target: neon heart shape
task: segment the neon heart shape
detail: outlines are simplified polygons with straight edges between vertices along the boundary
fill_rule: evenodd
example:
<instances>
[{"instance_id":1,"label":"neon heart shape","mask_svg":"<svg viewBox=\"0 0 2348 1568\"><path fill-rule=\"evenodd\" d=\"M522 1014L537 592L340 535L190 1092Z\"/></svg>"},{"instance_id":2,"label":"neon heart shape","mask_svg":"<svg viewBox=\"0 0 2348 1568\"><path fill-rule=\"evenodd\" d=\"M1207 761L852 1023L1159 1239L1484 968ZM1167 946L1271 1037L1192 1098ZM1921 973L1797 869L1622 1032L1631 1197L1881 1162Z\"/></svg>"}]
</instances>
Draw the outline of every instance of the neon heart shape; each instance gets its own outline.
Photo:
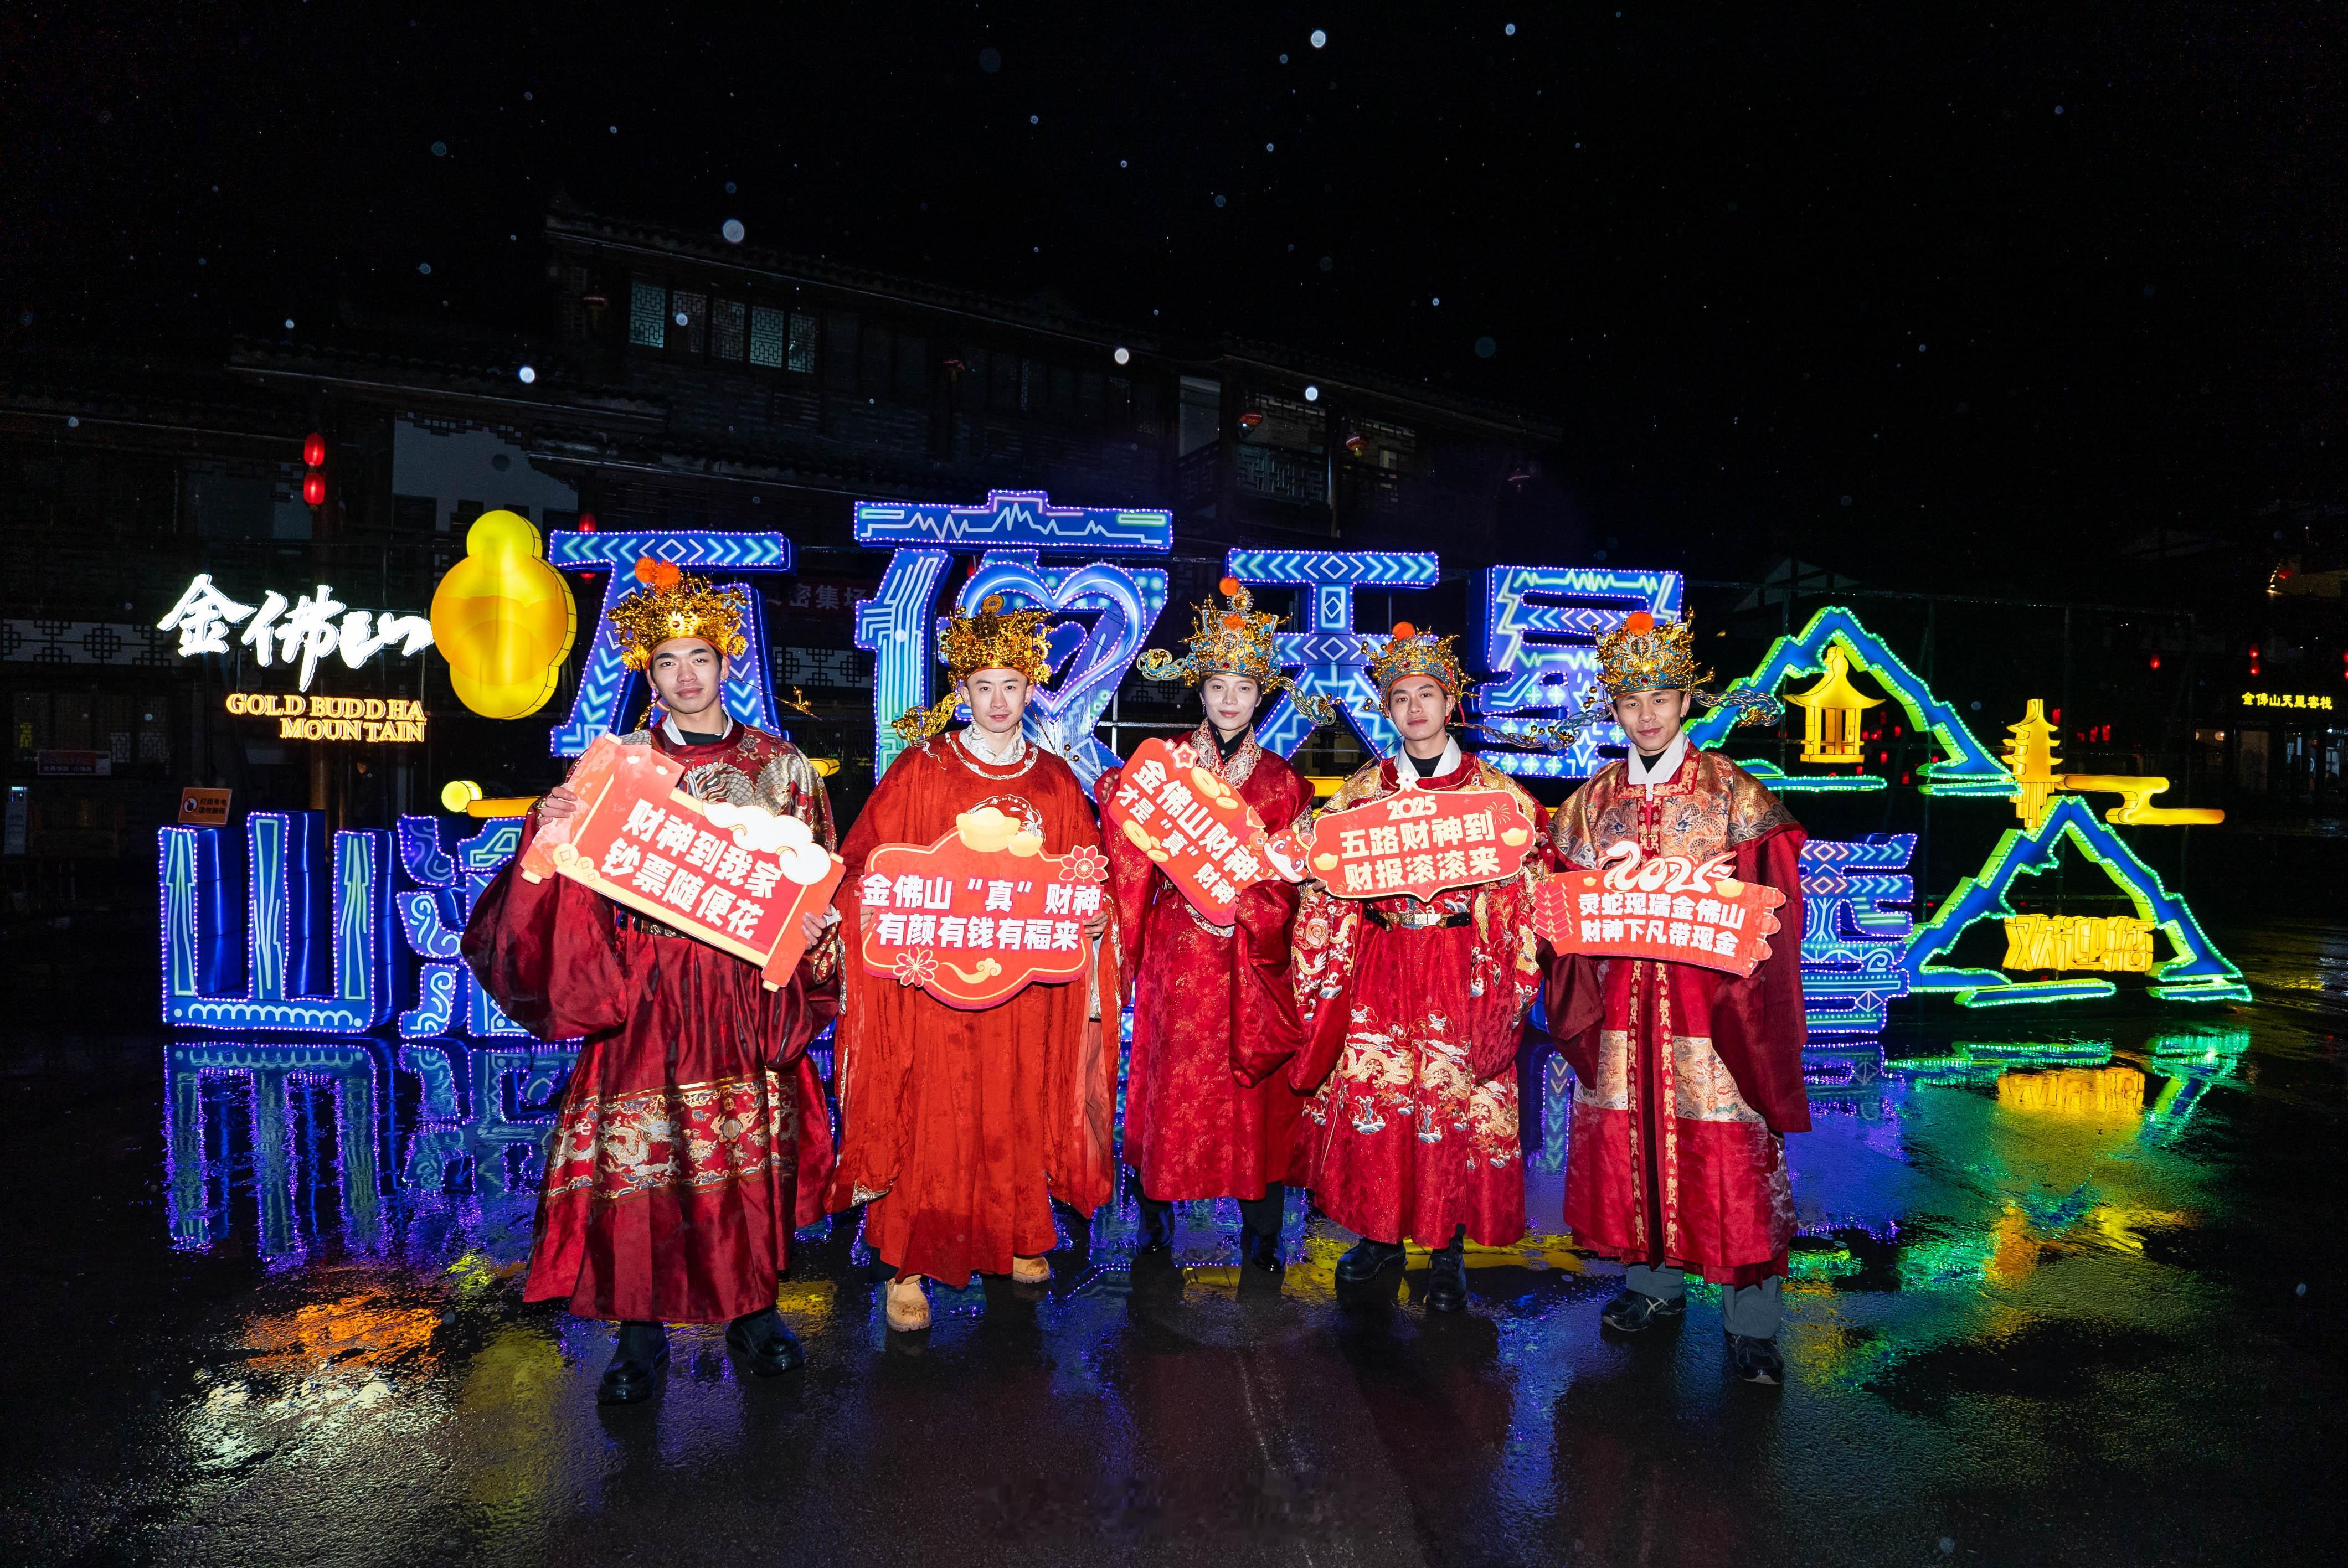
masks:
<instances>
[{"instance_id":1,"label":"neon heart shape","mask_svg":"<svg viewBox=\"0 0 2348 1568\"><path fill-rule=\"evenodd\" d=\"M1025 722L1029 739L1064 757L1089 792L1100 774L1119 761L1093 733L1117 687L1139 653L1166 602L1167 576L1152 568L1128 569L1103 560L1073 569L1042 569L1032 552L990 552L963 589L957 601L965 612L997 593L1010 605L1045 609L1056 613L1097 611L1090 629L1074 621L1056 621L1046 628L1046 642L1055 671L1066 664L1055 681L1037 686Z\"/></svg>"}]
</instances>

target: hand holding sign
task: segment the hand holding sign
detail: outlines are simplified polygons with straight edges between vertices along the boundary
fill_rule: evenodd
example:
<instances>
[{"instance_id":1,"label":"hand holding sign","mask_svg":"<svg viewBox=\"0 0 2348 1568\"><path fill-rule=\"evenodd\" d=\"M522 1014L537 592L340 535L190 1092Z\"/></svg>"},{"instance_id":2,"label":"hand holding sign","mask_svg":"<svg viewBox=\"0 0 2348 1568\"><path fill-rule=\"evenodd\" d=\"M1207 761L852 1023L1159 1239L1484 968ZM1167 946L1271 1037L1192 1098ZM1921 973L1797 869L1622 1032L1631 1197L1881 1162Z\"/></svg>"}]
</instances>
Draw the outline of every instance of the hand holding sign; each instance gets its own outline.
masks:
<instances>
[{"instance_id":1,"label":"hand holding sign","mask_svg":"<svg viewBox=\"0 0 2348 1568\"><path fill-rule=\"evenodd\" d=\"M1299 879L1266 852L1267 830L1259 814L1241 799L1233 786L1205 765L1193 747L1153 737L1140 743L1102 804L1111 825L1162 870L1200 915L1216 926L1230 926L1236 897L1249 886L1278 876Z\"/></svg>"},{"instance_id":2,"label":"hand holding sign","mask_svg":"<svg viewBox=\"0 0 2348 1568\"><path fill-rule=\"evenodd\" d=\"M807 947L807 917L826 909L845 864L817 843L805 822L756 806L696 800L678 788L684 766L647 745L628 746L607 735L592 744L568 782L580 804L572 814L541 823L518 869L530 882L560 874L673 929L760 966L768 989L784 986Z\"/></svg>"},{"instance_id":3,"label":"hand holding sign","mask_svg":"<svg viewBox=\"0 0 2348 1568\"><path fill-rule=\"evenodd\" d=\"M1787 900L1782 890L1731 877L1732 856L1718 856L1699 865L1683 856L1644 858L1636 844L1626 839L1609 847L1602 870L1575 870L1550 878L1536 890L1533 927L1557 953L1685 962L1746 977L1772 952L1766 938L1780 929L1774 910Z\"/></svg>"}]
</instances>

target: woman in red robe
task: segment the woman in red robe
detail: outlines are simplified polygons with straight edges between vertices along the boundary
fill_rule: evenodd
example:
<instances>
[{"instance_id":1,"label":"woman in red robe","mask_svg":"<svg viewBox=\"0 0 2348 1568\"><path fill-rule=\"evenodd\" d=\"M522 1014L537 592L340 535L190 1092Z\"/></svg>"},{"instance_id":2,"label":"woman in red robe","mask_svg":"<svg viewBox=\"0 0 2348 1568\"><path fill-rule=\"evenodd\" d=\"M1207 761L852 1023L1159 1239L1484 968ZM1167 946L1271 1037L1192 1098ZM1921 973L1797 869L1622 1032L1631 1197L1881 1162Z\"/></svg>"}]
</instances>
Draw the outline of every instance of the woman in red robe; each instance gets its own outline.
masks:
<instances>
[{"instance_id":1,"label":"woman in red robe","mask_svg":"<svg viewBox=\"0 0 2348 1568\"><path fill-rule=\"evenodd\" d=\"M1007 1274L1023 1284L1047 1282L1058 1232L1049 1205L1055 1197L1088 1215L1109 1197L1115 1066L1097 1020L1117 1017L1114 967L1093 985L1035 983L981 1011L953 1008L891 977L871 974L850 959L834 1073L843 1134L829 1205L836 1211L865 1204L864 1238L896 1272L885 1311L891 1328L913 1331L930 1323L924 1277L963 1287L974 1273ZM1042 611L1002 614L993 600L978 617L955 616L944 641L955 690L932 710L917 710L899 723L900 733L926 736L891 764L841 846L846 886L857 884L870 854L884 843L932 844L956 827L956 816L990 805L1041 835L1045 854L1100 845L1090 802L1068 764L1023 737L1022 716L1031 682L1046 671ZM971 707L973 724L948 736L934 733L960 702Z\"/></svg>"},{"instance_id":2,"label":"woman in red robe","mask_svg":"<svg viewBox=\"0 0 2348 1568\"><path fill-rule=\"evenodd\" d=\"M1307 1040L1291 1070L1298 1088L1318 1091L1306 1111L1315 1204L1364 1239L1338 1264L1338 1278L1358 1285L1404 1260L1406 1238L1418 1238L1435 1250L1425 1303L1433 1311L1461 1311L1468 1300L1462 1241L1507 1246L1526 1231L1516 1066L1522 1020L1540 982L1532 922L1534 887L1547 873L1539 832L1516 876L1438 894L1430 903L1409 897L1339 899L1317 883L1306 885L1295 927L1296 988ZM1537 831L1545 814L1513 781L1459 748L1447 732L1463 677L1447 644L1402 624L1372 663L1388 716L1404 738L1401 754L1366 766L1343 784L1323 809L1336 812L1409 790L1493 789L1509 793Z\"/></svg>"},{"instance_id":3,"label":"woman in red robe","mask_svg":"<svg viewBox=\"0 0 2348 1568\"><path fill-rule=\"evenodd\" d=\"M1682 727L1698 683L1689 626L1637 615L1599 643L1602 682L1632 753L1601 768L1558 813L1552 835L1561 865L1593 868L1616 843L1635 842L1644 856L1731 857L1733 876L1782 891L1772 952L1746 979L1688 963L1570 956L1553 965L1549 1000L1550 1026L1577 1077L1570 1135L1564 1219L1579 1245L1626 1263L1626 1288L1601 1311L1605 1326L1626 1334L1684 1312L1685 1270L1719 1284L1731 1365L1746 1381L1776 1384L1784 1373L1775 1341L1795 1217L1782 1137L1811 1127L1799 1060L1806 1030L1800 979L1801 895L1798 859L1805 835L1774 795L1725 756L1691 747ZM1732 693L1743 722L1772 722L1775 701Z\"/></svg>"},{"instance_id":4,"label":"woman in red robe","mask_svg":"<svg viewBox=\"0 0 2348 1568\"><path fill-rule=\"evenodd\" d=\"M1295 885L1274 878L1241 890L1228 925L1210 924L1129 837L1107 834L1123 985L1134 998L1134 1031L1128 1070L1123 1153L1139 1181L1142 1252L1161 1252L1171 1245L1171 1203L1231 1196L1240 1204L1246 1259L1269 1273L1283 1267L1280 1233L1285 1185L1305 1178L1298 1130L1303 1100L1280 1071L1302 1043L1291 977L1291 927L1299 899ZM1226 577L1223 609L1201 604L1188 656L1179 661L1156 649L1142 657L1144 674L1200 685L1205 719L1186 742L1202 767L1224 781L1274 831L1290 825L1312 804L1312 789L1283 759L1257 743L1251 720L1262 693L1287 683L1272 664L1273 637L1282 617L1255 612L1245 587ZM1097 783L1096 795L1105 803L1121 781L1122 770L1109 770Z\"/></svg>"},{"instance_id":5,"label":"woman in red robe","mask_svg":"<svg viewBox=\"0 0 2348 1568\"><path fill-rule=\"evenodd\" d=\"M793 1230L819 1217L832 1146L821 1085L803 1050L835 1008L837 938L817 940L788 987L767 990L756 966L613 903L567 877L522 878L518 853L479 900L461 943L465 959L507 1015L541 1039L584 1038L548 1151L525 1300L566 1299L576 1316L621 1321L619 1343L598 1395L607 1404L648 1398L668 1353L663 1322L728 1322L728 1342L759 1375L780 1374L804 1360L774 1306ZM649 745L687 765L681 787L699 799L750 804L802 820L827 849L834 836L826 794L810 764L789 743L732 721L719 701L727 653L742 651L740 589L718 590L665 566L613 613L632 667L646 670L667 713L660 725L623 737L623 744ZM545 821L571 815L577 797L559 787L525 820L524 849Z\"/></svg>"}]
</instances>

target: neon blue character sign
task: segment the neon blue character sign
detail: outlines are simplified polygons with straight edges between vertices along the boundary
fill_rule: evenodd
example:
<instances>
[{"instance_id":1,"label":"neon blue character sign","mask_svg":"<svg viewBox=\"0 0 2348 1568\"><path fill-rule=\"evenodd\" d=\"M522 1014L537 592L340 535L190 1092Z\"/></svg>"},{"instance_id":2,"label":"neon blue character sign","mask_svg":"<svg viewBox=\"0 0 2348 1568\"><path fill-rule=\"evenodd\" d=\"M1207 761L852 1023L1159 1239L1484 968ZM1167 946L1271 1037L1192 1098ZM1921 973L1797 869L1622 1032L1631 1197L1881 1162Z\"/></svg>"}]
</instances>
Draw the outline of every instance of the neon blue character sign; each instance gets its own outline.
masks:
<instances>
[{"instance_id":1,"label":"neon blue character sign","mask_svg":"<svg viewBox=\"0 0 2348 1568\"><path fill-rule=\"evenodd\" d=\"M247 872L241 890L221 874L219 829L169 826L159 829L163 1020L170 1025L215 1030L357 1033L373 1029L387 1016L394 988L388 835L377 830L345 830L335 833L330 869L323 813L255 811L247 815ZM241 893L246 907L242 972L230 957L238 949L232 908Z\"/></svg>"},{"instance_id":2,"label":"neon blue character sign","mask_svg":"<svg viewBox=\"0 0 2348 1568\"><path fill-rule=\"evenodd\" d=\"M860 545L896 548L874 597L857 605L855 645L875 654L875 771L883 772L905 746L890 723L905 711L932 702L939 645L935 606L941 579L955 551L981 551L977 569L956 596L956 607L967 610L999 593L1009 606L1045 609L1063 617L1091 614L1092 623L1059 619L1045 629L1056 679L1039 689L1025 720L1029 739L1064 757L1087 787L1116 758L1092 732L1164 609L1168 584L1164 570L1097 560L1076 565L1045 564L1045 553L1165 554L1172 544L1170 513L1141 508L1053 507L1044 492L990 491L984 505L973 507L869 501L855 504L855 538Z\"/></svg>"},{"instance_id":3,"label":"neon blue character sign","mask_svg":"<svg viewBox=\"0 0 2348 1568\"><path fill-rule=\"evenodd\" d=\"M1296 630L1275 635L1275 661L1292 672L1293 692L1284 692L1257 728L1259 743L1286 757L1293 756L1315 726L1298 704L1297 697L1324 699L1342 715L1365 746L1381 758L1395 754L1401 738L1379 707L1377 691L1368 673L1369 656L1354 626L1354 593L1357 588L1427 589L1439 581L1439 563L1436 552L1343 552L1235 548L1226 555L1227 573L1247 586L1289 587L1305 590Z\"/></svg>"},{"instance_id":4,"label":"neon blue character sign","mask_svg":"<svg viewBox=\"0 0 2348 1568\"><path fill-rule=\"evenodd\" d=\"M551 731L550 750L555 755L579 756L599 734L628 731L627 700L643 678L626 669L609 611L629 587L629 576L640 559L649 558L707 575L719 583L742 579L748 574L789 573L795 564L791 541L783 534L655 530L594 532L556 530L548 535L549 561L567 570L609 570L612 574L569 720ZM745 656L731 662L721 697L726 712L741 723L773 733L778 727L768 673L768 659L763 614L752 613L742 629L750 644ZM754 585L749 587L754 608L761 601Z\"/></svg>"},{"instance_id":5,"label":"neon blue character sign","mask_svg":"<svg viewBox=\"0 0 2348 1568\"><path fill-rule=\"evenodd\" d=\"M1479 572L1470 593L1472 656L1492 678L1478 687L1474 697L1485 731L1495 737L1527 734L1544 720L1556 720L1581 710L1598 683L1596 638L1617 628L1627 615L1642 609L1665 620L1680 618L1684 583L1680 572L1548 566L1498 566ZM1601 743L1622 744L1620 729L1610 722L1581 731L1570 748L1560 753L1485 751L1481 753L1499 770L1519 775L1586 778L1601 764Z\"/></svg>"}]
</instances>

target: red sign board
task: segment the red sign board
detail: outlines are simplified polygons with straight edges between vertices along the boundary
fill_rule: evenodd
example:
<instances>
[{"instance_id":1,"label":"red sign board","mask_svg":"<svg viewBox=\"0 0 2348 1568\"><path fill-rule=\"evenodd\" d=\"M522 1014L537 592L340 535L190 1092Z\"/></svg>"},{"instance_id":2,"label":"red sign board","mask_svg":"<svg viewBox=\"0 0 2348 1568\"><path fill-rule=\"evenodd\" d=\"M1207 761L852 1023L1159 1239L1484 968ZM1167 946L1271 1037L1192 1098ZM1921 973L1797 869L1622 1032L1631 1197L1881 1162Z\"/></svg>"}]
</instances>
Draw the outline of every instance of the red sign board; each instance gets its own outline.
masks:
<instances>
[{"instance_id":1,"label":"red sign board","mask_svg":"<svg viewBox=\"0 0 2348 1568\"><path fill-rule=\"evenodd\" d=\"M521 875L534 882L550 874L563 876L681 932L760 967L769 989L787 984L806 948L801 917L826 909L846 867L817 842L804 822L753 807L695 800L677 787L685 767L647 745L624 745L608 735L592 744L568 782L582 804L572 816L543 824L521 860Z\"/></svg>"},{"instance_id":2,"label":"red sign board","mask_svg":"<svg viewBox=\"0 0 2348 1568\"><path fill-rule=\"evenodd\" d=\"M1200 914L1218 927L1231 924L1234 900L1244 887L1281 874L1264 853L1266 825L1230 784L1202 765L1194 747L1153 737L1142 743L1120 772L1118 785L1103 804L1109 822L1161 869Z\"/></svg>"},{"instance_id":3,"label":"red sign board","mask_svg":"<svg viewBox=\"0 0 2348 1568\"><path fill-rule=\"evenodd\" d=\"M1532 842L1534 826L1513 794L1498 789L1449 791L1406 790L1361 805L1324 814L1315 819L1312 829L1310 866L1334 897L1366 899L1409 896L1426 901L1442 890L1502 880L1517 874Z\"/></svg>"},{"instance_id":4,"label":"red sign board","mask_svg":"<svg viewBox=\"0 0 2348 1568\"><path fill-rule=\"evenodd\" d=\"M1536 889L1533 926L1557 953L1684 962L1746 977L1772 952L1766 938L1780 929L1774 910L1786 901L1782 890L1730 877L1725 855L1699 864L1681 856L1643 859L1635 844L1624 840L1608 850L1608 870L1574 870L1550 877Z\"/></svg>"},{"instance_id":5,"label":"red sign board","mask_svg":"<svg viewBox=\"0 0 2348 1568\"><path fill-rule=\"evenodd\" d=\"M897 979L956 1009L981 1009L1002 1002L1032 982L1064 983L1083 977L1092 951L1084 926L1102 914L1107 859L1098 850L1082 846L1063 856L1043 854L1040 835L989 805L959 816L956 828L930 845L883 844L873 852L856 887L860 962L868 973Z\"/></svg>"}]
</instances>

